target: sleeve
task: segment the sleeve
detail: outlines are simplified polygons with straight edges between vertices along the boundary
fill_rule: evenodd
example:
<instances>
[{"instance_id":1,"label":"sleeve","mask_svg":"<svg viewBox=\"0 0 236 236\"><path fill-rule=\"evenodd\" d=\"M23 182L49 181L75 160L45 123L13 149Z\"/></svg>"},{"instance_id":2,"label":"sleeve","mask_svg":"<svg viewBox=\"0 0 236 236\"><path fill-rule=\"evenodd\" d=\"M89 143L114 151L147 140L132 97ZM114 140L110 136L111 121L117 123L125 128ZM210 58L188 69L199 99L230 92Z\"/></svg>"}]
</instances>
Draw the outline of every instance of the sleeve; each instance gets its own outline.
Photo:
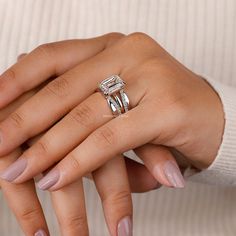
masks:
<instances>
[{"instance_id":1,"label":"sleeve","mask_svg":"<svg viewBox=\"0 0 236 236\"><path fill-rule=\"evenodd\" d=\"M185 175L188 176L189 180L200 182L204 182L210 184L214 184L228 186L236 186L236 87L226 85L219 82L213 80L207 76L203 76L206 80L215 90L218 94L222 102L224 111L225 122L224 133L222 138L222 142L217 155L213 163L207 169L200 172L197 172L190 168L190 169L186 171Z\"/></svg>"}]
</instances>

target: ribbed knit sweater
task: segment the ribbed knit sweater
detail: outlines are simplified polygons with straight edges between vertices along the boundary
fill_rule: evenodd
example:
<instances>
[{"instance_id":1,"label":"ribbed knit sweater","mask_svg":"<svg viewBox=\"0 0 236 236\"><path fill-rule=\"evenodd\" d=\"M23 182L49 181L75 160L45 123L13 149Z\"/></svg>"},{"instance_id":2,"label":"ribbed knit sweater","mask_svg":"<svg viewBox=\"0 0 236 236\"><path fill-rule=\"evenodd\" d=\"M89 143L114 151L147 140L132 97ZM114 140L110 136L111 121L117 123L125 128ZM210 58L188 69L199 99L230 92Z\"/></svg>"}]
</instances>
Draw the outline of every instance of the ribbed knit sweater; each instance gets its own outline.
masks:
<instances>
[{"instance_id":1,"label":"ribbed knit sweater","mask_svg":"<svg viewBox=\"0 0 236 236\"><path fill-rule=\"evenodd\" d=\"M236 236L236 230L236 124L236 0L108 0L0 0L0 73L13 63L14 63L18 54L29 51L40 44L65 39L91 37L114 31L122 32L126 34L137 31L145 32L154 38L170 53L190 69L206 78L220 95L224 108L226 122L222 145L213 164L206 170L189 178L185 189L169 189L164 187L159 190L143 194L134 194L134 236ZM100 202L93 183L85 181L85 186L90 236L104 236L108 235L104 221ZM17 236L22 234L14 218L0 193L0 236ZM48 220L52 236L58 236L59 232L50 202L49 193L38 192Z\"/></svg>"}]
</instances>

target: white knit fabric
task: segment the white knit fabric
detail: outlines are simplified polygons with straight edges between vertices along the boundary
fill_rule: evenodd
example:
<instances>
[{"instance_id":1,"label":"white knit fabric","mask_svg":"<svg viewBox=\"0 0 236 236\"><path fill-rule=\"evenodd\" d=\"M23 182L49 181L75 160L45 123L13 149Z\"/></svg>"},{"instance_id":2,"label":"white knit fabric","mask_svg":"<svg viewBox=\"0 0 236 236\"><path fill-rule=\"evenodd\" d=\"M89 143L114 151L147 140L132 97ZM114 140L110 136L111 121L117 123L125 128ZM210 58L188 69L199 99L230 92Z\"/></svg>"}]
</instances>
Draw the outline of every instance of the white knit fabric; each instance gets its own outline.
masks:
<instances>
[{"instance_id":1,"label":"white knit fabric","mask_svg":"<svg viewBox=\"0 0 236 236\"><path fill-rule=\"evenodd\" d=\"M226 112L226 127L223 144L215 161L205 175L201 173L198 181L220 183L227 186L213 186L201 183L189 182L184 190L180 190L163 188L149 193L134 195L134 236L232 236L236 235L236 190L233 186L236 181L236 94L236 0L109 0L0 0L0 68L1 72L15 61L18 54L29 51L39 44L70 38L83 38L90 37L113 31L119 31L125 33L140 31L145 32L153 37L168 51L189 68L199 74L207 74L211 80L212 85L220 94ZM91 236L104 236L108 235L104 222L98 196L92 183L85 180L85 186L90 232ZM21 232L13 216L7 207L2 195L0 195L0 236L19 236ZM59 235L58 229L50 203L49 193L39 193L50 227L51 235L55 236Z\"/></svg>"}]
</instances>

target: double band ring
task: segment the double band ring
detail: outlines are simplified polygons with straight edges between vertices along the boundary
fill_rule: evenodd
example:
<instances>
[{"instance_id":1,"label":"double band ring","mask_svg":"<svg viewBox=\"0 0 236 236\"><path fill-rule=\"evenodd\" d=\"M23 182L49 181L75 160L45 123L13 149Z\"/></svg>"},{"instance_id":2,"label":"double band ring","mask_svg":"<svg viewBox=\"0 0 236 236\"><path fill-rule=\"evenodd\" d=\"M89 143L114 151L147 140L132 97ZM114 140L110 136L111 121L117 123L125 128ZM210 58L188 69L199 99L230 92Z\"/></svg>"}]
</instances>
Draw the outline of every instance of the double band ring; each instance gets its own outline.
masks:
<instances>
[{"instance_id":1,"label":"double band ring","mask_svg":"<svg viewBox=\"0 0 236 236\"><path fill-rule=\"evenodd\" d=\"M105 97L110 108L114 116L115 115L120 115L128 111L129 109L129 99L127 95L124 91L125 83L118 75L112 75L101 82L98 87Z\"/></svg>"}]
</instances>

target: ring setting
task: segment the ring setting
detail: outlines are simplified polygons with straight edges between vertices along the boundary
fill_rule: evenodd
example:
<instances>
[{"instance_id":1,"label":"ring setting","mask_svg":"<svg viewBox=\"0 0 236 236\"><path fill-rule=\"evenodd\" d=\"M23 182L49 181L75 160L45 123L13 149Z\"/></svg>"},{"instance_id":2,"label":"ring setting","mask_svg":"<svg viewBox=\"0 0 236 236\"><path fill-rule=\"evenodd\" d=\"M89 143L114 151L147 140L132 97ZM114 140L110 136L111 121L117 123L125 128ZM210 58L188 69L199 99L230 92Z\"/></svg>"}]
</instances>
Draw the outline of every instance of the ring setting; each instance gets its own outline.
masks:
<instances>
[{"instance_id":1,"label":"ring setting","mask_svg":"<svg viewBox=\"0 0 236 236\"><path fill-rule=\"evenodd\" d=\"M129 99L127 95L124 91L125 83L118 75L113 75L101 81L101 82L98 87L105 97L109 106L112 111L113 115L120 115L128 111L129 109Z\"/></svg>"}]
</instances>

